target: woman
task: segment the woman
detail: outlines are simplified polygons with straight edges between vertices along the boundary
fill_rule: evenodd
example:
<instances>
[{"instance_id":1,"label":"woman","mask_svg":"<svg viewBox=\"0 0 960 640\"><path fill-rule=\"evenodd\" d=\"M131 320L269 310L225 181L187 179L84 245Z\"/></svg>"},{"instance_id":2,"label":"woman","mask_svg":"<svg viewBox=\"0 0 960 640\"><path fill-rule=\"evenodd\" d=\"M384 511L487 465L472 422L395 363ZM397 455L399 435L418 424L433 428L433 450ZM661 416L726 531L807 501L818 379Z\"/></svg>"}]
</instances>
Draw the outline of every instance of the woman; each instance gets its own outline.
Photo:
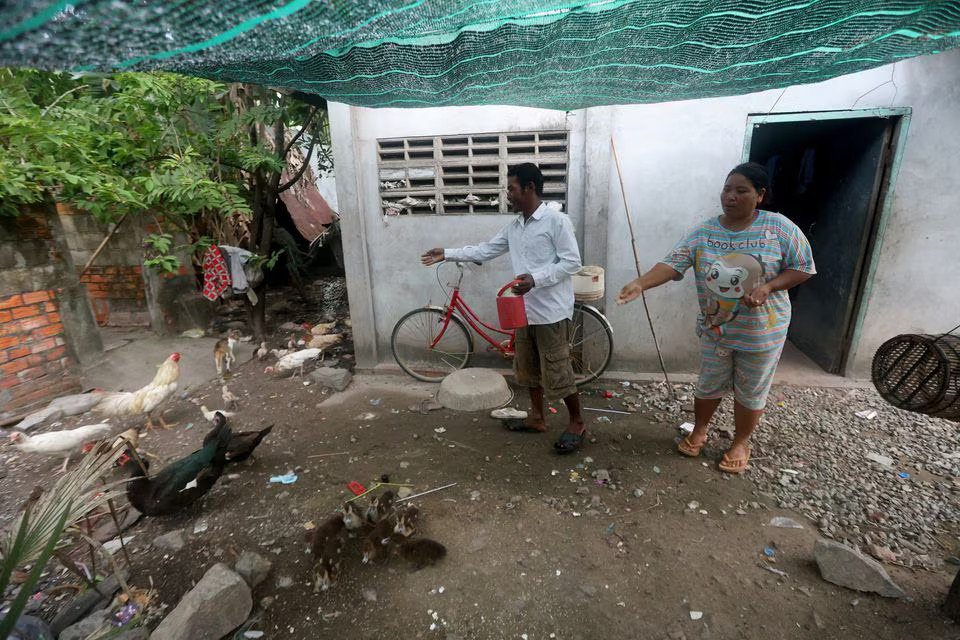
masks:
<instances>
[{"instance_id":1,"label":"woman","mask_svg":"<svg viewBox=\"0 0 960 640\"><path fill-rule=\"evenodd\" d=\"M616 302L621 305L637 298L644 291L681 278L688 268L694 267L700 311L696 330L700 340L701 364L695 396L695 428L677 445L680 454L698 457L707 439L708 425L723 396L732 389L734 393L735 438L718 467L726 473L742 473L750 458L749 438L760 420L784 344L792 310L787 290L807 280L816 272L809 244L799 227L782 215L757 209L770 189L765 169L757 163L740 164L728 174L720 197L723 213L694 227L663 261L621 289Z\"/></svg>"}]
</instances>

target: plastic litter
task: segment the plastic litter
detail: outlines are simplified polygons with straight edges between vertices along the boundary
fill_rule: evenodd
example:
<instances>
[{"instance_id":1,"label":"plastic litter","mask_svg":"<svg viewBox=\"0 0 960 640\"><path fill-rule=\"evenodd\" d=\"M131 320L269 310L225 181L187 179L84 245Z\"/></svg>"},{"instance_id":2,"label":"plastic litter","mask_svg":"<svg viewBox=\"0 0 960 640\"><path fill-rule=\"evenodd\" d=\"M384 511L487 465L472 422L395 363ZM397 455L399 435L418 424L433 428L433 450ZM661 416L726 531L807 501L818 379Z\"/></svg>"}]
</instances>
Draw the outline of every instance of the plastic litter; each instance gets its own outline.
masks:
<instances>
[{"instance_id":1,"label":"plastic litter","mask_svg":"<svg viewBox=\"0 0 960 640\"><path fill-rule=\"evenodd\" d=\"M781 528L798 529L804 529L803 525L788 517L778 516L771 519L769 523L770 526Z\"/></svg>"},{"instance_id":2,"label":"plastic litter","mask_svg":"<svg viewBox=\"0 0 960 640\"><path fill-rule=\"evenodd\" d=\"M901 478L906 479L910 478L910 474L906 472L899 472L898 475Z\"/></svg>"},{"instance_id":3,"label":"plastic litter","mask_svg":"<svg viewBox=\"0 0 960 640\"><path fill-rule=\"evenodd\" d=\"M287 485L295 483L299 477L295 473L291 472L283 475L271 476L269 482L274 483Z\"/></svg>"},{"instance_id":4,"label":"plastic litter","mask_svg":"<svg viewBox=\"0 0 960 640\"><path fill-rule=\"evenodd\" d=\"M129 603L114 614L112 622L115 626L122 626L128 624L137 613L137 607Z\"/></svg>"},{"instance_id":5,"label":"plastic litter","mask_svg":"<svg viewBox=\"0 0 960 640\"><path fill-rule=\"evenodd\" d=\"M378 398L374 398L369 401L371 405L376 406L380 405L382 399Z\"/></svg>"},{"instance_id":6,"label":"plastic litter","mask_svg":"<svg viewBox=\"0 0 960 640\"><path fill-rule=\"evenodd\" d=\"M892 458L879 454L872 452L866 454L866 458L881 465L886 466L892 466L894 461Z\"/></svg>"},{"instance_id":7,"label":"plastic litter","mask_svg":"<svg viewBox=\"0 0 960 640\"><path fill-rule=\"evenodd\" d=\"M181 332L182 337L197 339L205 336L205 332L203 329L195 328Z\"/></svg>"},{"instance_id":8,"label":"plastic litter","mask_svg":"<svg viewBox=\"0 0 960 640\"><path fill-rule=\"evenodd\" d=\"M615 393L612 391L603 391L602 396L605 398L610 399L615 397Z\"/></svg>"},{"instance_id":9,"label":"plastic litter","mask_svg":"<svg viewBox=\"0 0 960 640\"><path fill-rule=\"evenodd\" d=\"M599 416L596 418L596 422L601 423L610 423L611 421L609 417L605 416Z\"/></svg>"},{"instance_id":10,"label":"plastic litter","mask_svg":"<svg viewBox=\"0 0 960 640\"><path fill-rule=\"evenodd\" d=\"M767 547L763 549L763 555L768 558L772 558L775 557L775 551L772 547Z\"/></svg>"},{"instance_id":11,"label":"plastic litter","mask_svg":"<svg viewBox=\"0 0 960 640\"><path fill-rule=\"evenodd\" d=\"M525 411L519 410L512 407L504 407L491 411L490 417L494 419L508 419L512 418L521 419L525 419L529 414Z\"/></svg>"},{"instance_id":12,"label":"plastic litter","mask_svg":"<svg viewBox=\"0 0 960 640\"><path fill-rule=\"evenodd\" d=\"M692 433L695 425L689 422L683 422L679 427L680 431L684 433L688 434Z\"/></svg>"},{"instance_id":13,"label":"plastic litter","mask_svg":"<svg viewBox=\"0 0 960 640\"><path fill-rule=\"evenodd\" d=\"M446 432L446 429L443 427L438 427L434 429L435 434L436 433L441 434Z\"/></svg>"},{"instance_id":14,"label":"plastic litter","mask_svg":"<svg viewBox=\"0 0 960 640\"><path fill-rule=\"evenodd\" d=\"M696 621L696 620L700 620L703 616L703 612L699 611L689 611L690 619Z\"/></svg>"},{"instance_id":15,"label":"plastic litter","mask_svg":"<svg viewBox=\"0 0 960 640\"><path fill-rule=\"evenodd\" d=\"M557 409L553 407L549 407L549 412L553 414L559 413Z\"/></svg>"},{"instance_id":16,"label":"plastic litter","mask_svg":"<svg viewBox=\"0 0 960 640\"><path fill-rule=\"evenodd\" d=\"M190 422L185 425L184 430L189 430L193 428L194 427L194 423Z\"/></svg>"},{"instance_id":17,"label":"plastic litter","mask_svg":"<svg viewBox=\"0 0 960 640\"><path fill-rule=\"evenodd\" d=\"M871 420L875 418L879 414L874 410L863 410L855 412L856 416L864 419Z\"/></svg>"}]
</instances>

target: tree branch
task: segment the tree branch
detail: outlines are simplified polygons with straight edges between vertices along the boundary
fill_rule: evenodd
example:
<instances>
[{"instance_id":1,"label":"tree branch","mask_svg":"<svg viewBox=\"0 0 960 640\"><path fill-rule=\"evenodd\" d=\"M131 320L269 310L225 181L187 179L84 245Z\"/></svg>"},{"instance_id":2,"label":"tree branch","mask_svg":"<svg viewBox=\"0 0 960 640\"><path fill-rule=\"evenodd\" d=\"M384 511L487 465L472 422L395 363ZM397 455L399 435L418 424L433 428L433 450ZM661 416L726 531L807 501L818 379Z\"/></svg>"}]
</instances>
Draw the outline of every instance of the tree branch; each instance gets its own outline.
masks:
<instances>
[{"instance_id":1,"label":"tree branch","mask_svg":"<svg viewBox=\"0 0 960 640\"><path fill-rule=\"evenodd\" d=\"M305 123L302 125L300 129L283 151L281 155L281 160L286 158L287 155L308 128L319 109L313 107Z\"/></svg>"},{"instance_id":2,"label":"tree branch","mask_svg":"<svg viewBox=\"0 0 960 640\"><path fill-rule=\"evenodd\" d=\"M311 140L311 145L302 165L295 175L287 182L277 188L277 194L281 193L292 187L302 176L310 164L310 160L314 150L317 145L318 138L316 136Z\"/></svg>"},{"instance_id":3,"label":"tree branch","mask_svg":"<svg viewBox=\"0 0 960 640\"><path fill-rule=\"evenodd\" d=\"M51 109L64 98L71 93L80 89L84 88L88 85L81 84L65 92L57 98L40 113L41 117L44 117L49 111Z\"/></svg>"}]
</instances>

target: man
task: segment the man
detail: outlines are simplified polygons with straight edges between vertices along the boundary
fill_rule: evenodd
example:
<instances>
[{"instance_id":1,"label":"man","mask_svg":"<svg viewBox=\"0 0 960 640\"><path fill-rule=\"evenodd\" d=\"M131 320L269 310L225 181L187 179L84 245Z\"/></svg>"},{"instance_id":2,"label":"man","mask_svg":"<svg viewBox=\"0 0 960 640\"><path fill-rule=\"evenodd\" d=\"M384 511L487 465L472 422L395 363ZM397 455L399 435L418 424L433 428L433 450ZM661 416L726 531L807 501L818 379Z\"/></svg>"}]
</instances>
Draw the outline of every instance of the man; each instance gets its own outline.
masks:
<instances>
[{"instance_id":1,"label":"man","mask_svg":"<svg viewBox=\"0 0 960 640\"><path fill-rule=\"evenodd\" d=\"M510 431L545 433L544 398L562 397L569 413L568 428L553 445L557 453L571 453L579 449L585 437L585 429L570 354L569 345L574 302L572 276L581 269L581 259L571 223L565 214L549 208L542 202L543 176L536 164L526 163L509 168L508 173L507 201L520 215L500 230L489 242L457 249L433 248L420 257L425 266L446 260L483 262L509 252L518 283L513 288L514 293L524 296L528 327L516 330L516 350L514 366L518 384L529 388L532 412L525 420L507 419L503 426Z\"/></svg>"}]
</instances>

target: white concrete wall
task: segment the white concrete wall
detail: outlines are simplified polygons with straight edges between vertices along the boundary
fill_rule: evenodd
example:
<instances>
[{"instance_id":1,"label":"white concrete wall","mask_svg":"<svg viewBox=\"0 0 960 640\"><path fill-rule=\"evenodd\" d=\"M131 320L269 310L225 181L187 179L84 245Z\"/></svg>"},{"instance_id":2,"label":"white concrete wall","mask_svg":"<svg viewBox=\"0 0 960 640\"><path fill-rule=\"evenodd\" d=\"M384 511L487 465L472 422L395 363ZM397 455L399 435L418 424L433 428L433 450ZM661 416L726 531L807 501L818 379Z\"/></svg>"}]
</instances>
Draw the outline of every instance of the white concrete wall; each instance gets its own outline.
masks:
<instances>
[{"instance_id":1,"label":"white concrete wall","mask_svg":"<svg viewBox=\"0 0 960 640\"><path fill-rule=\"evenodd\" d=\"M719 213L719 195L727 171L741 161L748 114L774 112L820 111L856 108L912 106L913 113L878 262L859 343L855 344L847 374L867 376L874 351L884 340L904 332L944 332L960 322L960 289L954 280L960 266L957 248L960 244L960 197L955 190L960 169L960 50L924 57L820 83L735 97L615 108L613 128L621 158L630 212L634 220L642 266L649 269L697 221ZM646 294L668 369L676 370L695 369L698 358L694 333L696 298L691 274L681 283L671 283ZM637 303L622 308L608 307L608 315L616 331L617 365L625 369L656 370L656 356L642 308ZM608 301L616 288L636 275L629 240L624 236L625 218L615 172L610 181L607 276Z\"/></svg>"},{"instance_id":2,"label":"white concrete wall","mask_svg":"<svg viewBox=\"0 0 960 640\"><path fill-rule=\"evenodd\" d=\"M582 237L582 209L573 205L582 201L583 112L572 113L512 107L473 107L412 110L357 108L331 104L330 118L336 169L338 200L344 234L345 264L359 366L370 366L379 362L393 362L388 343L394 325L405 312L428 303L443 304L445 297L437 282L436 269L419 264L420 253L434 247L457 247L489 240L511 217L506 215L401 216L385 218L381 215L376 142L378 138L449 135L520 130L570 129L568 211ZM464 280L463 292L471 306L488 322L496 321L494 297L498 288L513 278L508 255L475 269ZM457 270L447 265L440 271L444 284L454 278ZM362 255L361 234L366 240L366 255ZM360 344L372 338L375 344Z\"/></svg>"},{"instance_id":3,"label":"white concrete wall","mask_svg":"<svg viewBox=\"0 0 960 640\"><path fill-rule=\"evenodd\" d=\"M626 197L636 230L641 266L648 269L697 221L718 213L718 196L727 171L741 160L748 114L908 106L914 109L859 343L855 344L848 373L864 376L877 345L900 332L942 332L960 322L960 296L954 279L960 270L957 177L960 173L960 50L915 59L822 83L735 97L657 104L597 108L568 113L509 107L481 107L411 110L375 110L330 106L350 298L360 365L391 361L389 338L394 322L406 311L429 300L442 301L433 270L418 265L419 252L433 246L458 246L490 237L509 217L505 216L400 217L385 223L380 217L376 157L376 138L568 127L571 131L568 207L588 263L606 267L606 310L615 330L615 370L655 371L659 366L640 303L615 308L611 300L620 286L636 275L617 174L610 152L610 136L615 137L626 184ZM646 294L668 369L694 371L698 358L693 329L697 308L691 276ZM503 257L469 278L465 291L488 317L493 315L493 286L509 279L509 260Z\"/></svg>"}]
</instances>

